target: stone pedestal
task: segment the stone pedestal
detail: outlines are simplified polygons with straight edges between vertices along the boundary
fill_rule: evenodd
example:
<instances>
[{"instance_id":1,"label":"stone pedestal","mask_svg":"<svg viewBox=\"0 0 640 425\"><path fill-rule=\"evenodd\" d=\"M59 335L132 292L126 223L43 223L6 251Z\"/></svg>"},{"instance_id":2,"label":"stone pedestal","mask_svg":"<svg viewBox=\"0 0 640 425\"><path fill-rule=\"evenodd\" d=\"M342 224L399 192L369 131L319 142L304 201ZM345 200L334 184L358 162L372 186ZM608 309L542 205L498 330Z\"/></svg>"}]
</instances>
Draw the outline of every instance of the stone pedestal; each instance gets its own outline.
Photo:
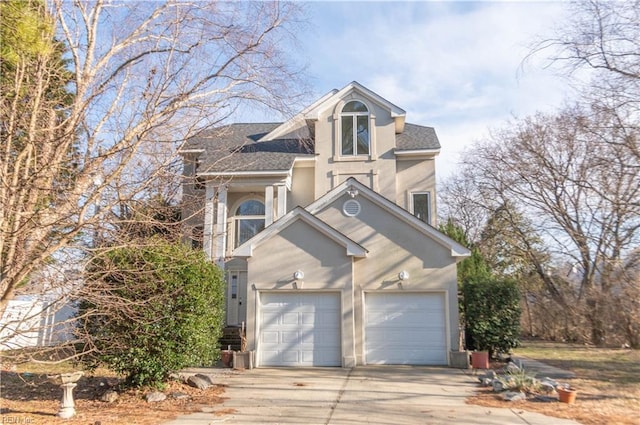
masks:
<instances>
[{"instance_id":1,"label":"stone pedestal","mask_svg":"<svg viewBox=\"0 0 640 425\"><path fill-rule=\"evenodd\" d=\"M73 390L77 385L77 381L83 376L83 372L75 372L73 373L69 373L51 376L48 378L53 382L60 385L63 390L62 404L57 416L61 418L66 419L73 417L76 413L75 409L75 405L73 397Z\"/></svg>"},{"instance_id":2,"label":"stone pedestal","mask_svg":"<svg viewBox=\"0 0 640 425\"><path fill-rule=\"evenodd\" d=\"M67 383L62 385L63 391L62 405L60 410L57 415L58 417L66 419L75 416L76 412L75 409L75 405L73 397L73 389L78 385L75 383Z\"/></svg>"}]
</instances>

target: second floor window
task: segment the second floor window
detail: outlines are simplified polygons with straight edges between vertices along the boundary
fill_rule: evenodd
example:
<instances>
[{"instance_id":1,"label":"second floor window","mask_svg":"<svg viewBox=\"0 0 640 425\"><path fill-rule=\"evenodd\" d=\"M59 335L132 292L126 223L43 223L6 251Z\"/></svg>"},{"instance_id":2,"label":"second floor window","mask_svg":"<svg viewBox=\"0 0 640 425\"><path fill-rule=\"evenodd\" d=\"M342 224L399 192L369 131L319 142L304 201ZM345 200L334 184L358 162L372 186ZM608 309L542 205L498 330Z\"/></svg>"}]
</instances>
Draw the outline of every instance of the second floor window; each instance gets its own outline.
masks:
<instances>
[{"instance_id":1,"label":"second floor window","mask_svg":"<svg viewBox=\"0 0 640 425\"><path fill-rule=\"evenodd\" d=\"M430 211L430 192L414 192L411 194L412 208L412 214L422 221L428 224L432 223L431 222Z\"/></svg>"},{"instance_id":2,"label":"second floor window","mask_svg":"<svg viewBox=\"0 0 640 425\"><path fill-rule=\"evenodd\" d=\"M265 217L265 207L262 202L255 200L247 200L241 204L236 210L234 219L235 223L235 247L237 247L251 238L264 229Z\"/></svg>"},{"instance_id":3,"label":"second floor window","mask_svg":"<svg viewBox=\"0 0 640 425\"><path fill-rule=\"evenodd\" d=\"M362 102L356 101L351 101L343 107L341 115L341 153L343 156L352 155L370 155L370 145L369 112L366 106Z\"/></svg>"}]
</instances>

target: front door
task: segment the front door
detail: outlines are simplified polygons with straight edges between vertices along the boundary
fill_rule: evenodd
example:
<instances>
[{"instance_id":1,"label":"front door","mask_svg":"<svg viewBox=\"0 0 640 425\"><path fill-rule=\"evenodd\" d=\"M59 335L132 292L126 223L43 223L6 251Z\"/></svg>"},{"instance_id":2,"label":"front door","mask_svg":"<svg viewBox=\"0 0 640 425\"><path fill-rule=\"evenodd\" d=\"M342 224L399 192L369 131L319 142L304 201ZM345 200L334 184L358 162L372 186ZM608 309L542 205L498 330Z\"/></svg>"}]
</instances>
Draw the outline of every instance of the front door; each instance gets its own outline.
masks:
<instances>
[{"instance_id":1,"label":"front door","mask_svg":"<svg viewBox=\"0 0 640 425\"><path fill-rule=\"evenodd\" d=\"M227 274L227 325L240 325L241 323L246 321L246 305L247 271L235 271L231 270Z\"/></svg>"}]
</instances>

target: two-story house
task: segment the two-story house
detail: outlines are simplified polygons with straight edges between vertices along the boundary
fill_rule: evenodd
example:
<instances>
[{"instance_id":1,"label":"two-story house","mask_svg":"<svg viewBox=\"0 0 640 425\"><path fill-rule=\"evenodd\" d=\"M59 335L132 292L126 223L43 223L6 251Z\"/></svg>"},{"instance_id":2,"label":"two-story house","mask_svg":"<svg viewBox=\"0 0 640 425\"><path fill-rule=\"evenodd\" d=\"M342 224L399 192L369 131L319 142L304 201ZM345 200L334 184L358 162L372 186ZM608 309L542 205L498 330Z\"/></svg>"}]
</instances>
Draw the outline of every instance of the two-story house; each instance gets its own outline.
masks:
<instances>
[{"instance_id":1,"label":"two-story house","mask_svg":"<svg viewBox=\"0 0 640 425\"><path fill-rule=\"evenodd\" d=\"M449 364L449 352L459 350L459 332L456 263L470 254L468 250L435 229L435 160L441 148L433 128L405 123L406 111L354 81L338 91L334 89L285 123L234 124L211 130L189 140L183 150L185 180L183 213L195 241L202 237L202 246L209 258L225 270L227 281L227 324L246 324L247 349L255 350L257 366L353 366L363 364Z\"/></svg>"}]
</instances>

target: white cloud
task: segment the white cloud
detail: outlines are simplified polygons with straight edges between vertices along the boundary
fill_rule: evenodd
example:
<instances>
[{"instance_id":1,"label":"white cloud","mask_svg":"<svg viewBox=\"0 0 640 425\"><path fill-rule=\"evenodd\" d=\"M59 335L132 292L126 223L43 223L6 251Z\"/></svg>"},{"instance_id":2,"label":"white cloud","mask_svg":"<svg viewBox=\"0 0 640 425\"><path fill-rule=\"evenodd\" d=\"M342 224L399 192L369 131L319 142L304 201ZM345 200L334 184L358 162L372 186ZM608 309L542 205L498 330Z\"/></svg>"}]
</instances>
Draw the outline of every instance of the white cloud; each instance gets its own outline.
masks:
<instances>
[{"instance_id":1,"label":"white cloud","mask_svg":"<svg viewBox=\"0 0 640 425\"><path fill-rule=\"evenodd\" d=\"M315 33L309 33L303 41L307 46L311 72L315 76L318 95L332 88L339 88L353 80L358 81L407 111L407 121L436 127L443 147L437 170L440 176L453 172L452 159L464 147L513 116L529 115L539 109L546 110L558 106L568 91L562 80L543 68L538 59L521 65L536 36L548 35L555 19L563 14L563 5L559 3L485 2L477 3L455 2L395 2L391 3L355 2L351 3L313 3Z\"/></svg>"}]
</instances>

